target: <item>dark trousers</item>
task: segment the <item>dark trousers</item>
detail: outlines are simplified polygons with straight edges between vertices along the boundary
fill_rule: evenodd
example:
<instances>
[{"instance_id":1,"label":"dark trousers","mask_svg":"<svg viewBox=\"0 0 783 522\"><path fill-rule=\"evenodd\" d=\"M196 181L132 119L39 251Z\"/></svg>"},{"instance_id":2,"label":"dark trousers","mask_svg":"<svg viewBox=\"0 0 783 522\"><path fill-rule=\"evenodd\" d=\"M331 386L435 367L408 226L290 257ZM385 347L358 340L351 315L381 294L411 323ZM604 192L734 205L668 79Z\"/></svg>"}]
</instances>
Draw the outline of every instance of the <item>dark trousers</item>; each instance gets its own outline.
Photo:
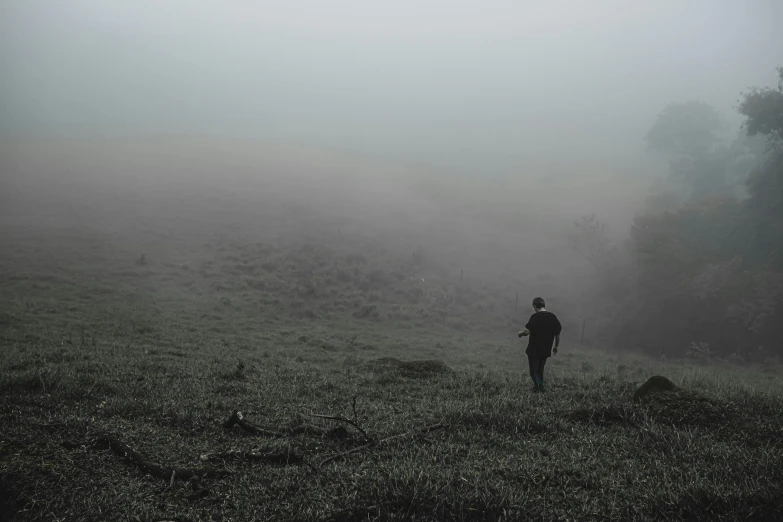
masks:
<instances>
[{"instance_id":1,"label":"dark trousers","mask_svg":"<svg viewBox=\"0 0 783 522\"><path fill-rule=\"evenodd\" d=\"M529 363L531 377L534 383L537 388L543 388L544 371L544 367L547 359L547 357L541 357L533 355L528 355L528 359Z\"/></svg>"}]
</instances>

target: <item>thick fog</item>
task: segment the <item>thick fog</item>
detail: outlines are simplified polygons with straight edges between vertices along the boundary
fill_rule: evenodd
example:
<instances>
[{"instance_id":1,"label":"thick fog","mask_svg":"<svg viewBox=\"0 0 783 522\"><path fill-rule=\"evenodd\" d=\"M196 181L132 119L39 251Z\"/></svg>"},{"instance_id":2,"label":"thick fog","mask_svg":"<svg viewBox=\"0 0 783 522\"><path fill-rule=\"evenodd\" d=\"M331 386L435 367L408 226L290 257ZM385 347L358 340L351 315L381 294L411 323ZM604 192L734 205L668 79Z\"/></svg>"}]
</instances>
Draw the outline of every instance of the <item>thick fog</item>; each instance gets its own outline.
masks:
<instances>
[{"instance_id":1,"label":"thick fog","mask_svg":"<svg viewBox=\"0 0 783 522\"><path fill-rule=\"evenodd\" d=\"M243 135L318 145L454 170L476 176L574 171L588 159L601 165L626 160L643 147L643 135L661 108L670 101L700 98L733 117L730 105L749 84L767 84L783 43L777 22L783 18L783 4L773 0L624 2L619 0L587 2L560 1L488 2L419 1L377 2L344 1L246 2L195 1L135 2L6 0L3 4L0 42L2 130L6 134L124 135L130 133L190 133L229 136Z\"/></svg>"},{"instance_id":2,"label":"thick fog","mask_svg":"<svg viewBox=\"0 0 783 522\"><path fill-rule=\"evenodd\" d=\"M383 230L417 230L413 243L442 240L486 270L535 262L538 271L560 279L568 229L578 217L595 211L620 237L666 166L645 150L644 135L664 106L673 101L701 100L715 107L726 121L726 136L735 135L740 121L732 105L749 85L771 85L783 45L778 22L783 19L783 3L775 0L697 1L512 1L470 2L419 0L376 2L338 0L274 2L181 0L124 2L5 0L0 8L0 128L6 189L38 175L50 180L54 199L73 180L90 180L92 188L133 189L143 196L187 180L194 187L235 191L252 202L255 193L291 198L353 219L373 216ZM481 255L492 243L495 255Z\"/></svg>"}]
</instances>

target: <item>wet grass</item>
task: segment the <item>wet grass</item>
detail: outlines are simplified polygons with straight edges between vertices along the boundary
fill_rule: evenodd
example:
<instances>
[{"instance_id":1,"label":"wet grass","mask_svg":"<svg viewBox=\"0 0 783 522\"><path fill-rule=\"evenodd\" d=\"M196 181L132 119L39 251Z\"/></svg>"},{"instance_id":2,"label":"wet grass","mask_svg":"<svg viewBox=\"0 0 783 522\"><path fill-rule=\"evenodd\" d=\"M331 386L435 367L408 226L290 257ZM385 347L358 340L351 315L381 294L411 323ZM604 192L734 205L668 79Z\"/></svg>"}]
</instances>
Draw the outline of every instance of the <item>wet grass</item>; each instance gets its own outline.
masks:
<instances>
[{"instance_id":1,"label":"wet grass","mask_svg":"<svg viewBox=\"0 0 783 522\"><path fill-rule=\"evenodd\" d=\"M580 366L587 353L550 362L550 389L544 394L532 394L523 367L482 371L467 369L421 376L377 371L372 364L346 365L320 361L317 350L303 351L297 339L267 332L273 340L260 348L190 348L187 358L166 351L154 352L129 342L59 348L50 360L45 344L6 344L0 383L2 505L12 520L149 520L170 515L189 520L368 520L494 520L498 519L659 520L779 520L783 476L783 392L779 385L759 383L733 399L720 391L721 381L730 387L736 377L731 371L654 366L655 373L666 373L686 391L701 382L702 392L663 392L637 404L632 401L633 391L642 381L600 371L616 364L606 356L594 355L598 371L585 375ZM98 434L111 434L161 465L184 468L202 467L202 455L241 451L289 451L312 462L362 445L358 431L346 423L348 440L302 435L271 438L220 426L233 410L241 410L249 421L268 426L294 426L306 421L332 428L336 422L309 417L310 412L353 418L376 441L438 422L447 427L429 433L396 438L317 468L227 459L215 463L230 476L208 480L208 495L192 500L189 485L152 478L104 449L64 449L63 441L87 441ZM287 350L304 352L299 363Z\"/></svg>"}]
</instances>

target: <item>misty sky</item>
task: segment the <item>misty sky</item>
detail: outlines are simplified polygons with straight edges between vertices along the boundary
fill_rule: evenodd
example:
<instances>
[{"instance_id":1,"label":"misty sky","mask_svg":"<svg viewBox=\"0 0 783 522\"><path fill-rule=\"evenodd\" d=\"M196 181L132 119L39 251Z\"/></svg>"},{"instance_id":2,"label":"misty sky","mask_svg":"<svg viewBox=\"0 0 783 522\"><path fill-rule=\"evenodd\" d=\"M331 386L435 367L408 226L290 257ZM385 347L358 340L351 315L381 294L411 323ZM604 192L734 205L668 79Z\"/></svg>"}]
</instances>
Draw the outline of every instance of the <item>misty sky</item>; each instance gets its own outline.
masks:
<instances>
[{"instance_id":1,"label":"misty sky","mask_svg":"<svg viewBox=\"0 0 783 522\"><path fill-rule=\"evenodd\" d=\"M561 157L600 158L633 154L644 148L643 135L665 103L700 98L737 121L732 105L749 85L773 85L776 66L783 65L783 0L560 1L355 0L302 1L106 0L1 0L0 5L0 130L5 134L121 135L158 133L254 136L285 142L304 142L415 160L434 165L505 171L524 165L531 159L561 161Z\"/></svg>"}]
</instances>

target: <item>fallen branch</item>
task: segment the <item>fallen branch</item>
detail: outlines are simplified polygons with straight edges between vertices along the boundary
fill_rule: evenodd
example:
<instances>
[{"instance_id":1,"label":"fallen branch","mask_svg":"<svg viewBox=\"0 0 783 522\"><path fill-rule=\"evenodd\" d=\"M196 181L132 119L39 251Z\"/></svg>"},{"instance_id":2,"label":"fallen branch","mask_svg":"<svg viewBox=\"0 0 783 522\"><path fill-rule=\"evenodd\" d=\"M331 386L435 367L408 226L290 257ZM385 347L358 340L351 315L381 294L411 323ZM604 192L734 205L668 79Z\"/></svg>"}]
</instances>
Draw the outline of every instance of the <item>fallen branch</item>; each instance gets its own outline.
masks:
<instances>
[{"instance_id":1,"label":"fallen branch","mask_svg":"<svg viewBox=\"0 0 783 522\"><path fill-rule=\"evenodd\" d=\"M423 435L430 432L439 430L450 426L450 424L440 422L417 430L411 430L411 431L398 434L387 437L378 442L384 443L393 440L413 435Z\"/></svg>"},{"instance_id":2,"label":"fallen branch","mask_svg":"<svg viewBox=\"0 0 783 522\"><path fill-rule=\"evenodd\" d=\"M226 471L207 469L179 469L162 466L148 460L114 437L104 435L97 437L85 444L70 442L62 442L63 446L69 449L74 449L81 446L86 446L98 449L109 449L128 463L133 465L149 475L169 481L180 480L184 481L199 480L205 478L223 477L230 474Z\"/></svg>"},{"instance_id":3,"label":"fallen branch","mask_svg":"<svg viewBox=\"0 0 783 522\"><path fill-rule=\"evenodd\" d=\"M334 461L347 457L351 455L359 452L377 444L375 443L369 443L364 445L363 445L344 452L332 455L323 459L317 464L317 468L321 468L327 464Z\"/></svg>"},{"instance_id":4,"label":"fallen branch","mask_svg":"<svg viewBox=\"0 0 783 522\"><path fill-rule=\"evenodd\" d=\"M291 428L278 429L270 427L260 426L247 421L241 411L234 411L232 415L222 424L225 429L231 429L235 426L239 426L244 431L253 435L276 438L280 438L288 436L309 435L339 439L343 439L347 437L347 430L340 426L328 429L310 424L304 424Z\"/></svg>"},{"instance_id":5,"label":"fallen branch","mask_svg":"<svg viewBox=\"0 0 783 522\"><path fill-rule=\"evenodd\" d=\"M369 448L375 446L394 440L404 438L410 436L418 436L450 426L441 422L422 428L390 436L380 440L371 442L367 444L353 448L347 451L332 455L322 460L318 463L317 467L320 468L331 462L344 458Z\"/></svg>"},{"instance_id":6,"label":"fallen branch","mask_svg":"<svg viewBox=\"0 0 783 522\"><path fill-rule=\"evenodd\" d=\"M237 425L246 432L256 435L279 438L285 436L283 432L270 428L258 426L245 420L243 414L239 411L234 411L232 415L223 424L224 429L230 429Z\"/></svg>"},{"instance_id":7,"label":"fallen branch","mask_svg":"<svg viewBox=\"0 0 783 522\"><path fill-rule=\"evenodd\" d=\"M368 435L366 431L354 420L348 419L342 416L337 416L317 414L310 414L311 417L313 417L332 420L349 424L358 430L363 436L366 441L371 443L375 440Z\"/></svg>"},{"instance_id":8,"label":"fallen branch","mask_svg":"<svg viewBox=\"0 0 783 522\"><path fill-rule=\"evenodd\" d=\"M314 435L322 437L326 437L336 439L343 439L347 438L348 434L347 430L343 426L339 426L332 428L325 428L309 424L302 424L290 429L290 433L293 435Z\"/></svg>"}]
</instances>

